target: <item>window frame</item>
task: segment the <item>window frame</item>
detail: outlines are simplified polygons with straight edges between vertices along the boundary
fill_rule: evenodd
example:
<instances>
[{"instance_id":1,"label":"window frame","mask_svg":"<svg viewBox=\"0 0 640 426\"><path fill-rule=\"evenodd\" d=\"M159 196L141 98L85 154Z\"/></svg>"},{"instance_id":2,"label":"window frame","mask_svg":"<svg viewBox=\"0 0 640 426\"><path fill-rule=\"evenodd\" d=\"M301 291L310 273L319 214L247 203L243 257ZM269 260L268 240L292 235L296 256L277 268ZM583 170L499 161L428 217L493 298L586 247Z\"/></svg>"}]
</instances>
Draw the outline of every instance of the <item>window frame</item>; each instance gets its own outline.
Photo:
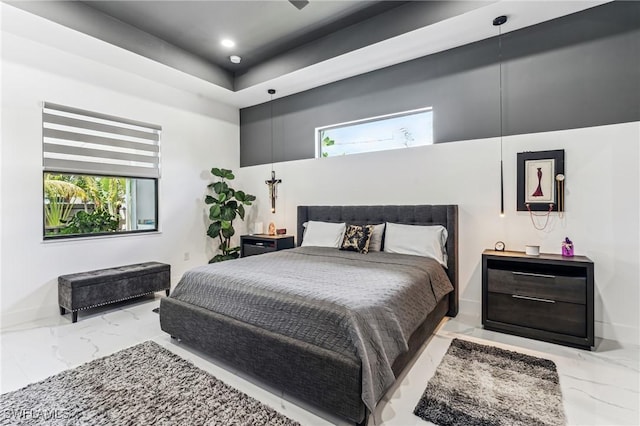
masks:
<instances>
[{"instance_id":1,"label":"window frame","mask_svg":"<svg viewBox=\"0 0 640 426\"><path fill-rule=\"evenodd\" d=\"M77 240L132 235L160 233L159 195L161 182L161 143L162 127L158 125L49 102L42 102L42 133L41 137L42 171L41 189L42 215L42 237L45 242ZM47 219L46 208L47 192L45 186L46 175L56 175L79 176L135 180L152 180L154 188L153 192L154 226L150 229L137 229L75 234L47 234ZM97 142L107 148L99 148L106 152L113 151L116 162L112 169L105 168L98 159L95 169L91 167L92 163L80 158L81 163L74 162L73 155L83 155L82 145L76 151L68 143L87 142L91 145L95 141L82 139L87 129L90 135L95 131L104 132L95 136L101 140L112 139L115 145L110 145L103 142ZM61 165L51 161L50 153L68 153L73 157L60 161ZM131 153L129 166L118 166L118 161L124 160L128 154L118 154L123 146ZM141 146L141 142L135 142L135 138L153 140L148 146L154 148L133 148L125 145L136 145ZM141 156L131 151L137 149L155 153L148 156L149 161L139 160ZM52 135L58 125L66 126L65 120L71 122L69 130L57 131L64 136ZM63 151L50 150L51 144L62 144ZM150 168L140 168L138 161L155 164ZM131 131L140 134L147 132L147 136L132 135ZM128 142L127 136L134 136L133 142ZM89 147L90 156L97 151ZM96 157L110 159L103 154ZM62 117L63 122L58 121L55 117ZM74 126L73 122L86 124ZM73 114L66 120L67 114ZM121 126L123 134L118 130ZM118 135L124 135L123 139Z\"/></svg>"},{"instance_id":2,"label":"window frame","mask_svg":"<svg viewBox=\"0 0 640 426\"><path fill-rule=\"evenodd\" d=\"M322 141L320 138L320 132L329 129L334 129L346 127L356 124L363 124L380 121L386 119L403 117L424 112L430 112L434 113L434 109L433 106L428 106L404 111L386 114L354 120L329 125L316 127L314 131L315 149L315 158L330 158L322 156ZM345 155L353 155L364 154L374 152L392 151L401 148L390 148L381 150L360 152ZM415 147L406 147L410 149ZM426 145L417 145L420 146L428 146ZM433 125L432 127L432 133L433 131Z\"/></svg>"},{"instance_id":3,"label":"window frame","mask_svg":"<svg viewBox=\"0 0 640 426\"><path fill-rule=\"evenodd\" d=\"M97 237L115 237L135 234L154 233L160 232L159 207L159 192L160 178L147 178L123 176L115 176L99 174L75 174L67 172L42 171L42 199L43 203L42 214L42 233L43 241L47 242L56 241ZM153 180L154 184L154 199L155 227L152 229L140 229L125 231L103 232L80 234L60 234L55 236L46 234L46 218L44 202L46 198L44 183L46 174L57 174L83 176L101 177L110 178L139 179Z\"/></svg>"}]
</instances>

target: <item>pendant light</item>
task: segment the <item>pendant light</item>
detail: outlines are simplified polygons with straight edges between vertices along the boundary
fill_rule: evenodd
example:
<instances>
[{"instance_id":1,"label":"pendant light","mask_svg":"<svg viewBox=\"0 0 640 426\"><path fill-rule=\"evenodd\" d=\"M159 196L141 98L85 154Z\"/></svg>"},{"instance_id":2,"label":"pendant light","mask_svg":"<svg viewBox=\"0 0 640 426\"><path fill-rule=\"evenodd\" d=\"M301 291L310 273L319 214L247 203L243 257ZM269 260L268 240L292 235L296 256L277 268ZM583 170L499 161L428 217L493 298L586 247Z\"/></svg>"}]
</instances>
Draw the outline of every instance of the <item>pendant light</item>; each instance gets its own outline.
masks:
<instances>
[{"instance_id":1,"label":"pendant light","mask_svg":"<svg viewBox=\"0 0 640 426\"><path fill-rule=\"evenodd\" d=\"M504 218L504 185L503 162L503 94L502 71L502 38L501 25L507 22L507 17L503 15L496 17L493 21L493 25L498 27L499 35L498 33L499 69L499 98L500 120L500 216Z\"/></svg>"},{"instance_id":2,"label":"pendant light","mask_svg":"<svg viewBox=\"0 0 640 426\"><path fill-rule=\"evenodd\" d=\"M275 213L276 209L276 205L275 204L277 196L277 185L283 181L280 179L276 179L275 172L273 168L274 156L274 136L273 127L273 96L276 92L275 89L268 89L268 93L269 93L271 97L270 104L271 140L271 179L264 181L268 186L271 203L271 214Z\"/></svg>"}]
</instances>

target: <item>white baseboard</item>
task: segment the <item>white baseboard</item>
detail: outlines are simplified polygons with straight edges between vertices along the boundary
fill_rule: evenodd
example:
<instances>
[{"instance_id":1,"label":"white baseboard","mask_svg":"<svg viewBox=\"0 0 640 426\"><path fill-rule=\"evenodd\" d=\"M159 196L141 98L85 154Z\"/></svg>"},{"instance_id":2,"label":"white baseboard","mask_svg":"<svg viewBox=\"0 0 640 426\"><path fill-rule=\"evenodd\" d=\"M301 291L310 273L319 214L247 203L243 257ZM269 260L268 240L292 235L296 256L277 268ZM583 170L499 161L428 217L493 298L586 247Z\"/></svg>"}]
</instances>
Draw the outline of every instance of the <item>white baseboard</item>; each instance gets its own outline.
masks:
<instances>
[{"instance_id":1,"label":"white baseboard","mask_svg":"<svg viewBox=\"0 0 640 426\"><path fill-rule=\"evenodd\" d=\"M24 324L37 322L55 318L60 315L59 310L59 306L56 304L29 308L18 310L14 310L6 312L2 312L0 316L0 330L4 331L8 329L13 329L20 328L20 326Z\"/></svg>"},{"instance_id":2,"label":"white baseboard","mask_svg":"<svg viewBox=\"0 0 640 426\"><path fill-rule=\"evenodd\" d=\"M29 323L54 318L59 315L59 308L57 304L7 312L3 312L0 317L0 330L4 330L18 327L22 324ZM640 330L636 327L618 324L605 323L595 320L595 335L596 337L615 341L627 345L640 345ZM464 317L465 322L472 326L481 327L481 302L468 299L460 299L459 314L457 315Z\"/></svg>"},{"instance_id":3,"label":"white baseboard","mask_svg":"<svg viewBox=\"0 0 640 426\"><path fill-rule=\"evenodd\" d=\"M619 324L606 323L596 320L594 325L595 329L595 336L610 340L612 340L625 345L640 345L640 330L636 327Z\"/></svg>"},{"instance_id":4,"label":"white baseboard","mask_svg":"<svg viewBox=\"0 0 640 426\"><path fill-rule=\"evenodd\" d=\"M463 317L466 322L470 325L477 327L482 327L481 317L482 311L482 307L481 302L473 300L467 299L459 299L459 315Z\"/></svg>"},{"instance_id":5,"label":"white baseboard","mask_svg":"<svg viewBox=\"0 0 640 426\"><path fill-rule=\"evenodd\" d=\"M626 345L640 345L640 330L636 327L619 324L606 323L596 320L594 326L594 331L595 337L614 341ZM481 327L481 321L482 307L481 302L468 299L460 299L459 315L463 316L465 321L474 326Z\"/></svg>"}]
</instances>

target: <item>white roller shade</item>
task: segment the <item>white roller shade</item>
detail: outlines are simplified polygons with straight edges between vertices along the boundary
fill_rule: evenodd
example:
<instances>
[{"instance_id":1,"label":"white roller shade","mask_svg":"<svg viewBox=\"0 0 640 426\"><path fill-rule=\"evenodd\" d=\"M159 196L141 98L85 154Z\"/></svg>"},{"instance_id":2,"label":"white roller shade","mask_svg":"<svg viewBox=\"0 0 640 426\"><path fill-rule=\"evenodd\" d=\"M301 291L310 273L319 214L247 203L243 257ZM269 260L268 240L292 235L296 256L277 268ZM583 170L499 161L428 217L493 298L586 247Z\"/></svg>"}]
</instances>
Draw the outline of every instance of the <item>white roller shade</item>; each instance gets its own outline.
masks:
<instances>
[{"instance_id":1,"label":"white roller shade","mask_svg":"<svg viewBox=\"0 0 640 426\"><path fill-rule=\"evenodd\" d=\"M45 171L66 173L128 177L160 178L159 144L161 130L160 126L50 103L45 103L43 109L43 166Z\"/></svg>"}]
</instances>

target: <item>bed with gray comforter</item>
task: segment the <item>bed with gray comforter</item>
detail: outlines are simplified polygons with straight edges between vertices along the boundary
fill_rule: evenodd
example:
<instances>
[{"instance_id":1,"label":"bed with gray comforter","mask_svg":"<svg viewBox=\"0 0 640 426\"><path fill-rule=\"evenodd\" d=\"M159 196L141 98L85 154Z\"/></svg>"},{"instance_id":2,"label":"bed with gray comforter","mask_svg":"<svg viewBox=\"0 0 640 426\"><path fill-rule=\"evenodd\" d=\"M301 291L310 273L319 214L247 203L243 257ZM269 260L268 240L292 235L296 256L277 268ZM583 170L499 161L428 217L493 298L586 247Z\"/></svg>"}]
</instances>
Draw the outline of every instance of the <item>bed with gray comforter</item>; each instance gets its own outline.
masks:
<instances>
[{"instance_id":1,"label":"bed with gray comforter","mask_svg":"<svg viewBox=\"0 0 640 426\"><path fill-rule=\"evenodd\" d=\"M407 355L416 350L415 334L425 335L425 323L432 329L450 307L447 295L454 291L449 272L434 260L423 257L381 252L363 254L322 247L300 247L293 249L198 267L186 272L169 297L161 302L161 325L164 330L255 374L287 389L303 388L296 395L333 413L357 422L365 418L396 379L398 361L406 362ZM320 393L335 393L333 398L320 398ZM353 401L356 390L359 401Z\"/></svg>"}]
</instances>

